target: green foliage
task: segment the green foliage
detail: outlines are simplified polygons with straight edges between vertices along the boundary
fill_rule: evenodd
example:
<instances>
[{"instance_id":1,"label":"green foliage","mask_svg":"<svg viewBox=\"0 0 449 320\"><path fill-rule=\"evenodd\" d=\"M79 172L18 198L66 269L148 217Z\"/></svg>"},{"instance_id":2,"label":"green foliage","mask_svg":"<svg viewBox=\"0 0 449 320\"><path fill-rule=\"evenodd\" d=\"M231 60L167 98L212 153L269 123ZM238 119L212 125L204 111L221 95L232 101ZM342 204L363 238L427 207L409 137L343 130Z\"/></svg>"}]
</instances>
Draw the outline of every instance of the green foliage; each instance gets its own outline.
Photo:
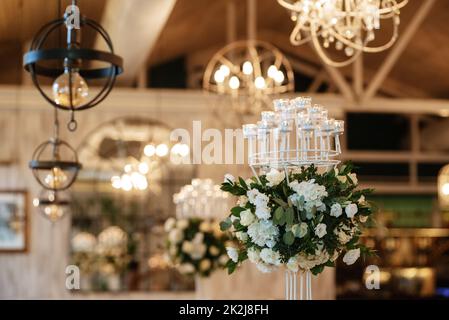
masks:
<instances>
[{"instance_id":1,"label":"green foliage","mask_svg":"<svg viewBox=\"0 0 449 320\"><path fill-rule=\"evenodd\" d=\"M304 195L296 193L289 185L286 179L274 186L268 186L268 180L266 175L251 178L251 183L247 183L244 179L240 178L235 182L227 181L222 184L221 189L235 196L245 196L249 190L255 189L269 197L268 207L271 213L270 219L279 231L273 250L279 252L281 261L285 263L292 257L299 255L314 256L318 252L326 251L329 256L327 260L311 269L312 274L318 274L323 271L324 267L335 267L335 262L329 259L335 253L342 254L351 249L360 248L362 256L368 255L373 252L360 244L361 229L365 226L358 217L370 217L375 210L372 204L364 198L374 191L370 189L358 190L356 178L353 174L354 166L349 162L343 165L337 170L330 170L324 173L319 173L317 168L312 165L289 174L288 181L297 183L306 182L314 183L324 187L327 194L322 200L320 207L307 205ZM249 202L243 207L237 206L231 209L230 215L234 217L234 224L229 217L221 223L222 230L238 231L247 233L249 227L240 225L240 215L243 210L251 210L255 215L256 205ZM263 250L249 236L247 241L242 242L239 251L239 262L228 263L228 271L233 272L238 264L247 259L246 253L249 248L253 247L258 250ZM357 212L354 218L349 218L345 212L345 207L350 203L357 204ZM326 234L320 238L315 233L316 226L321 223L326 225ZM331 215L331 207L335 204L340 204L342 212L338 217ZM303 235L299 226L302 222L308 226ZM345 242L340 242L345 233L349 241Z\"/></svg>"}]
</instances>

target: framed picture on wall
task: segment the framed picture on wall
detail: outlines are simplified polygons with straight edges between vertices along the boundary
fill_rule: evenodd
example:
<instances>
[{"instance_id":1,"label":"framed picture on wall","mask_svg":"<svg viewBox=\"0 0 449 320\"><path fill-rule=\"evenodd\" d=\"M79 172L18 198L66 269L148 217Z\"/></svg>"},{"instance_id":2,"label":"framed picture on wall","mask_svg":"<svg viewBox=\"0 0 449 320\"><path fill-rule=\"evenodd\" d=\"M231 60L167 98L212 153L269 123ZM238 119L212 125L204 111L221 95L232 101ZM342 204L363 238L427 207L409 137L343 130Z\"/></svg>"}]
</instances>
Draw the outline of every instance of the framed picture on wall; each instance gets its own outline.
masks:
<instances>
[{"instance_id":1,"label":"framed picture on wall","mask_svg":"<svg viewBox=\"0 0 449 320\"><path fill-rule=\"evenodd\" d=\"M27 192L18 190L0 190L0 253L17 252L27 252L29 239L28 231L28 223Z\"/></svg>"}]
</instances>

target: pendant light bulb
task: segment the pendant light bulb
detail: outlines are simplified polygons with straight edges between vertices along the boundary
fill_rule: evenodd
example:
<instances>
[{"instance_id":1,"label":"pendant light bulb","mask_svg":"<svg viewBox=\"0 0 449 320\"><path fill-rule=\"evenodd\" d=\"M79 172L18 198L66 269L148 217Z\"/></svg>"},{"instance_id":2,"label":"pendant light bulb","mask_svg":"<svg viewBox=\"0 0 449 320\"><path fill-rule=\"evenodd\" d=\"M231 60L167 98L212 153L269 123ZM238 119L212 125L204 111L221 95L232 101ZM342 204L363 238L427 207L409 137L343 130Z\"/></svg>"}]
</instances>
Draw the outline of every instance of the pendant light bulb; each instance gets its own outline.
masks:
<instances>
[{"instance_id":1,"label":"pendant light bulb","mask_svg":"<svg viewBox=\"0 0 449 320\"><path fill-rule=\"evenodd\" d=\"M64 73L57 78L54 82L52 88L54 101L59 105L66 107L71 107L70 98L70 82L71 80L72 92L72 104L74 108L84 103L89 93L89 89L86 82L83 77L79 74L78 69L70 68L65 68Z\"/></svg>"}]
</instances>

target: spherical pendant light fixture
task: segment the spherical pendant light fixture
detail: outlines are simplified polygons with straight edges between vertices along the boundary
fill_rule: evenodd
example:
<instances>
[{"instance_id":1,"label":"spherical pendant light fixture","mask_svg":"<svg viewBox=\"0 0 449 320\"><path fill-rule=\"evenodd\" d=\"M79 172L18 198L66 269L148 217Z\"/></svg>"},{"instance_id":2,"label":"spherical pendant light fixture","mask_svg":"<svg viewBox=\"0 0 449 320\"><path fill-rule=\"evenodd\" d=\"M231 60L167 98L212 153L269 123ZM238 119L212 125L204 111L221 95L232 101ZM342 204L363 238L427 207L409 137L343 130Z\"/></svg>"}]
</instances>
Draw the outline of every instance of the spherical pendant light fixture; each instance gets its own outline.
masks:
<instances>
[{"instance_id":1,"label":"spherical pendant light fixture","mask_svg":"<svg viewBox=\"0 0 449 320\"><path fill-rule=\"evenodd\" d=\"M41 144L40 144L34 152L32 160L29 162L29 166L32 170L33 174L37 181L44 189L56 191L68 189L75 181L78 173L82 166L78 161L76 151L66 142L57 138L53 138Z\"/></svg>"},{"instance_id":2,"label":"spherical pendant light fixture","mask_svg":"<svg viewBox=\"0 0 449 320\"><path fill-rule=\"evenodd\" d=\"M245 40L231 43L220 50L214 55L207 65L203 80L203 87L206 91L230 97L237 111L241 113L255 113L269 106L273 97L285 93L294 91L294 75L290 64L288 60L277 48L266 42L255 40Z\"/></svg>"},{"instance_id":3,"label":"spherical pendant light fixture","mask_svg":"<svg viewBox=\"0 0 449 320\"><path fill-rule=\"evenodd\" d=\"M56 222L62 219L68 213L70 204L70 198L65 192L49 190L44 189L41 193L37 198L33 199L33 206L37 208L43 216L52 222Z\"/></svg>"},{"instance_id":4,"label":"spherical pendant light fixture","mask_svg":"<svg viewBox=\"0 0 449 320\"><path fill-rule=\"evenodd\" d=\"M78 30L67 21L72 17L65 13L64 18L52 21L43 26L33 39L30 49L23 57L24 68L30 73L34 84L43 97L56 108L71 111L72 115L68 127L72 131L76 130L77 124L74 118L74 112L91 108L97 105L104 100L113 88L116 78L123 70L123 62L122 58L114 54L113 44L107 32L96 22L80 15L80 30ZM91 29L100 35L107 45L108 52L94 49L81 47L80 34L84 28ZM53 34L64 29L67 34L67 41L65 47L53 48L47 48L48 39ZM91 93L88 86L87 80L97 80L104 79L104 85L95 96ZM52 92L51 96L42 89L38 76L49 78L53 79ZM106 64L105 67L92 66L99 63ZM76 8L76 1L72 1L72 7ZM56 62L56 66L48 64Z\"/></svg>"}]
</instances>

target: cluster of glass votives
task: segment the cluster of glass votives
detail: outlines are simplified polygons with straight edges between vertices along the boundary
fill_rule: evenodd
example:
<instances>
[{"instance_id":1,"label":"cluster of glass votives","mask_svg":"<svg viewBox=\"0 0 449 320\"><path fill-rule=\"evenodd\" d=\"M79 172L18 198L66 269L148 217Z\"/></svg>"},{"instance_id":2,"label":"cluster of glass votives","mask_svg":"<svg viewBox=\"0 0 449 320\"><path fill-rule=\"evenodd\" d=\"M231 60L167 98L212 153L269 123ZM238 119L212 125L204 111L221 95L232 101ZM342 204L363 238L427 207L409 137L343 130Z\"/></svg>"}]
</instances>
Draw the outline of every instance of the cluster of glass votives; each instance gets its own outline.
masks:
<instances>
[{"instance_id":1,"label":"cluster of glass votives","mask_svg":"<svg viewBox=\"0 0 449 320\"><path fill-rule=\"evenodd\" d=\"M173 195L173 200L176 206L176 218L188 218L197 217L205 219L222 219L227 213L229 209L229 195L221 190L219 185L214 185L211 179L192 179L191 184L182 187L179 193Z\"/></svg>"},{"instance_id":2,"label":"cluster of glass votives","mask_svg":"<svg viewBox=\"0 0 449 320\"><path fill-rule=\"evenodd\" d=\"M243 136L248 139L248 161L250 166L266 167L275 169L306 165L327 166L336 164L340 162L334 158L341 153L339 137L344 131L344 121L328 118L328 111L323 106L316 104L312 105L312 99L308 97L299 97L291 100L285 99L274 100L274 111L265 111L261 113L261 120L256 124L249 124L243 125Z\"/></svg>"}]
</instances>

